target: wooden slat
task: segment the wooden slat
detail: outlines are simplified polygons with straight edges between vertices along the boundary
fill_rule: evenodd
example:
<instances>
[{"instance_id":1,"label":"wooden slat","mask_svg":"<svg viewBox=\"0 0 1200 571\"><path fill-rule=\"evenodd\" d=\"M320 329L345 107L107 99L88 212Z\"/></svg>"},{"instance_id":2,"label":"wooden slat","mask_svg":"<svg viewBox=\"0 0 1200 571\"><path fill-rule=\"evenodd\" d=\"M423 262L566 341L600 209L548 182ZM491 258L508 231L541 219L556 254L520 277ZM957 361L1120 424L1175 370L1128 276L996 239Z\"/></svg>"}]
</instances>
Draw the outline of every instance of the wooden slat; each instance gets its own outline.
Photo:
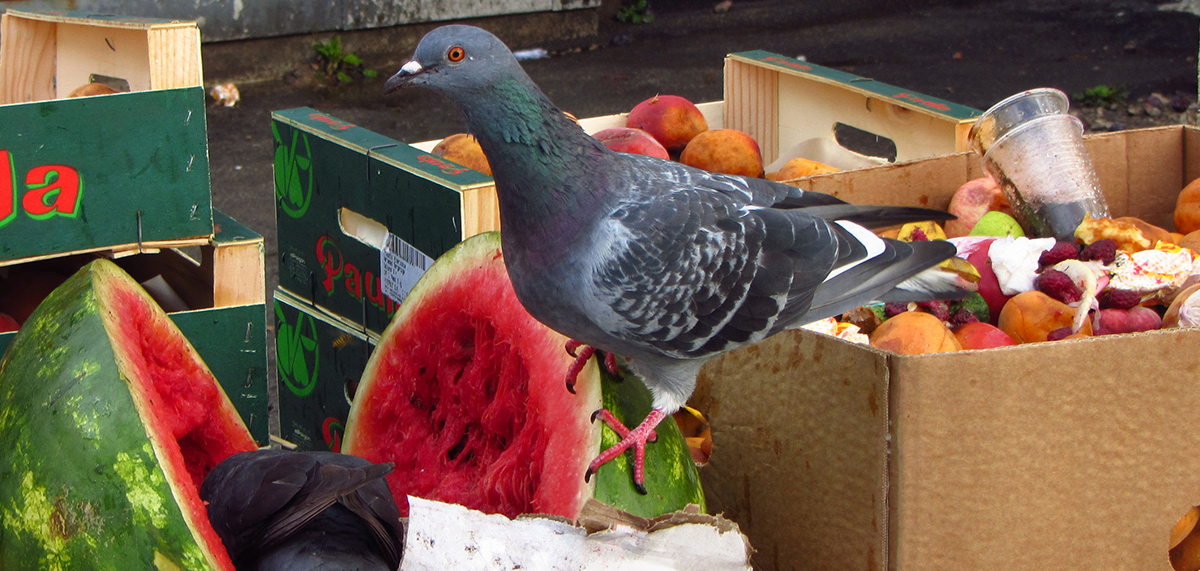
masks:
<instances>
[{"instance_id":1,"label":"wooden slat","mask_svg":"<svg viewBox=\"0 0 1200 571\"><path fill-rule=\"evenodd\" d=\"M152 89L165 89L196 86L202 85L202 65L200 51L200 33L197 27L162 27L148 31L150 83Z\"/></svg>"},{"instance_id":2,"label":"wooden slat","mask_svg":"<svg viewBox=\"0 0 1200 571\"><path fill-rule=\"evenodd\" d=\"M265 303L265 267L263 242L261 238L257 240L227 244L216 244L202 248L203 265L211 267L213 306L218 307Z\"/></svg>"},{"instance_id":3,"label":"wooden slat","mask_svg":"<svg viewBox=\"0 0 1200 571\"><path fill-rule=\"evenodd\" d=\"M0 18L0 104L10 104L51 99L55 98L56 50L56 25L52 23L17 18L5 13Z\"/></svg>"}]
</instances>

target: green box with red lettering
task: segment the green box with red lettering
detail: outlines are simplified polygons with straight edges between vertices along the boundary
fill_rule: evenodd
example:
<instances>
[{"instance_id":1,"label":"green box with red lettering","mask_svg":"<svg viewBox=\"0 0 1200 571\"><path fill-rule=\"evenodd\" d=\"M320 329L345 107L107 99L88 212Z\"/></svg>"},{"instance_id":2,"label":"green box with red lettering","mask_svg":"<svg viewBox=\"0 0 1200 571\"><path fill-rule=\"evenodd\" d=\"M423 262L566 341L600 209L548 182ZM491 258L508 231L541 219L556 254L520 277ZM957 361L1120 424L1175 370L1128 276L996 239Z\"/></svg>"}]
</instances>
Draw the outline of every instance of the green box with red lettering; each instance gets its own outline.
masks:
<instances>
[{"instance_id":1,"label":"green box with red lettering","mask_svg":"<svg viewBox=\"0 0 1200 571\"><path fill-rule=\"evenodd\" d=\"M429 262L468 236L499 227L494 205L494 188L490 177L444 160L416 148L308 107L274 112L271 127L275 145L274 167L279 258L279 286L300 302L353 330L378 334L385 328L403 295L387 284L410 285ZM381 261L385 250L399 254L403 268Z\"/></svg>"},{"instance_id":2,"label":"green box with red lettering","mask_svg":"<svg viewBox=\"0 0 1200 571\"><path fill-rule=\"evenodd\" d=\"M278 400L280 434L285 446L305 450L326 450L339 451L345 424L354 393L377 338L352 329L327 314L315 310L308 304L279 287L274 294L275 345L279 395Z\"/></svg>"},{"instance_id":3,"label":"green box with red lettering","mask_svg":"<svg viewBox=\"0 0 1200 571\"><path fill-rule=\"evenodd\" d=\"M0 266L73 252L122 251L187 244L204 245L213 233L205 104L200 68L199 30L195 22L50 11L35 12L9 9L0 21ZM76 97L75 87L104 85L115 94Z\"/></svg>"}]
</instances>

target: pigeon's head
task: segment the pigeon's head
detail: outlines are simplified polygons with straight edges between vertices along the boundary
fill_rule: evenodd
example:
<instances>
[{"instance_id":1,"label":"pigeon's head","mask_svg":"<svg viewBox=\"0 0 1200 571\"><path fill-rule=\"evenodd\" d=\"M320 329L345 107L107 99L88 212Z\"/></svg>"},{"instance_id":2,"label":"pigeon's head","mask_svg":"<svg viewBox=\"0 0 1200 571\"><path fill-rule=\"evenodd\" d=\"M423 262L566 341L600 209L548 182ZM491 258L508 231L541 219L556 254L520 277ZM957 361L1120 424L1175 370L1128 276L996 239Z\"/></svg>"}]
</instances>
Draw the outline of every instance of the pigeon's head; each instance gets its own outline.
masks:
<instances>
[{"instance_id":1,"label":"pigeon's head","mask_svg":"<svg viewBox=\"0 0 1200 571\"><path fill-rule=\"evenodd\" d=\"M461 25L447 25L435 29L422 38L411 60L386 82L385 94L412 85L424 86L449 93L473 87L485 86L493 78L519 64L506 46L495 36L479 28Z\"/></svg>"}]
</instances>

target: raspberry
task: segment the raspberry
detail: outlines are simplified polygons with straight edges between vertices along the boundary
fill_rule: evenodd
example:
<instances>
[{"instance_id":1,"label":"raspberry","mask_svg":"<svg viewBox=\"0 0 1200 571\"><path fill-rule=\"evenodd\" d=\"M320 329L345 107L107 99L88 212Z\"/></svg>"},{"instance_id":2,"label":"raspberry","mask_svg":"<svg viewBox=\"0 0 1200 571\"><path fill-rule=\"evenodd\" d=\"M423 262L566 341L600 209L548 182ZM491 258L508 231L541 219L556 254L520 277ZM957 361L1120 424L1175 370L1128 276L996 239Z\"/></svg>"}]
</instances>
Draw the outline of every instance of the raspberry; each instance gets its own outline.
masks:
<instances>
[{"instance_id":1,"label":"raspberry","mask_svg":"<svg viewBox=\"0 0 1200 571\"><path fill-rule=\"evenodd\" d=\"M1072 327L1066 326L1050 331L1047 335L1047 341L1053 341L1060 340L1072 334L1073 334Z\"/></svg>"},{"instance_id":2,"label":"raspberry","mask_svg":"<svg viewBox=\"0 0 1200 571\"><path fill-rule=\"evenodd\" d=\"M1063 303L1072 303L1080 300L1082 295L1080 288L1063 272L1052 269L1046 269L1035 278L1034 285L1036 289Z\"/></svg>"},{"instance_id":3,"label":"raspberry","mask_svg":"<svg viewBox=\"0 0 1200 571\"><path fill-rule=\"evenodd\" d=\"M887 302L884 307L884 316L888 318L895 316L908 311L908 303L892 302Z\"/></svg>"},{"instance_id":4,"label":"raspberry","mask_svg":"<svg viewBox=\"0 0 1200 571\"><path fill-rule=\"evenodd\" d=\"M949 302L942 300L935 300L931 301L918 302L919 307L944 322L949 320L951 316L949 308Z\"/></svg>"},{"instance_id":5,"label":"raspberry","mask_svg":"<svg viewBox=\"0 0 1200 571\"><path fill-rule=\"evenodd\" d=\"M1111 264L1115 261L1116 251L1116 242L1110 239L1100 239L1088 245L1080 252L1079 259L1083 261L1100 260L1104 265Z\"/></svg>"},{"instance_id":6,"label":"raspberry","mask_svg":"<svg viewBox=\"0 0 1200 571\"><path fill-rule=\"evenodd\" d=\"M1133 291L1112 288L1108 288L1100 292L1097 296L1097 300L1101 309L1128 309L1140 304L1141 300L1141 295Z\"/></svg>"},{"instance_id":7,"label":"raspberry","mask_svg":"<svg viewBox=\"0 0 1200 571\"><path fill-rule=\"evenodd\" d=\"M957 311L953 313L947 323L952 327L956 327L967 323L978 322L980 321L976 315L968 309L964 307L960 307Z\"/></svg>"},{"instance_id":8,"label":"raspberry","mask_svg":"<svg viewBox=\"0 0 1200 571\"><path fill-rule=\"evenodd\" d=\"M911 233L910 237L910 241L928 241L929 239L926 233L922 229L918 228L914 228Z\"/></svg>"},{"instance_id":9,"label":"raspberry","mask_svg":"<svg viewBox=\"0 0 1200 571\"><path fill-rule=\"evenodd\" d=\"M1039 266L1044 268L1052 266L1062 261L1069 259L1077 259L1079 250L1077 246L1072 242L1064 241L1060 240L1050 249L1042 253L1039 259Z\"/></svg>"}]
</instances>

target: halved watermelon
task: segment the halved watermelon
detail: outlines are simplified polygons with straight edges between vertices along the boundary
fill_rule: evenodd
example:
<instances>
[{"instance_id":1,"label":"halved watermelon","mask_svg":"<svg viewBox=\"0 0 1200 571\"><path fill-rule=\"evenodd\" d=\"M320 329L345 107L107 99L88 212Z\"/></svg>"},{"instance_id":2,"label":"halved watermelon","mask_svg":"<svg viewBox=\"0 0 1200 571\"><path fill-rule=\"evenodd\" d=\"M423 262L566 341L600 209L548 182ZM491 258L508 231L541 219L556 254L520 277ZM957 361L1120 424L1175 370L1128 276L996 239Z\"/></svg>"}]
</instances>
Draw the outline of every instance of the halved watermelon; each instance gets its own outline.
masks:
<instances>
[{"instance_id":1,"label":"halved watermelon","mask_svg":"<svg viewBox=\"0 0 1200 571\"><path fill-rule=\"evenodd\" d=\"M590 415L605 406L627 425L638 424L650 409L650 394L636 377L602 379L593 359L580 374L572 395L564 384L573 359L565 350L567 339L536 321L517 300L504 264L498 232L473 236L439 258L422 277L397 312L367 364L348 418L342 451L376 462L396 463L387 480L405 516L408 495L461 504L474 509L512 517L524 513L543 513L575 518L585 501L591 497L647 518L704 502L694 462L674 421L664 421L657 429L658 440L646 449L647 496L634 489L628 456L604 465L588 485L583 478L587 465L600 451L602 431L613 445L617 435Z\"/></svg>"},{"instance_id":2,"label":"halved watermelon","mask_svg":"<svg viewBox=\"0 0 1200 571\"><path fill-rule=\"evenodd\" d=\"M209 469L231 454L256 448L253 438L207 367L163 311L129 275L111 262L100 260L88 264L47 297L18 332L0 364L0 445L7 457L0 464L0 569L234 569L210 523L197 491Z\"/></svg>"}]
</instances>

